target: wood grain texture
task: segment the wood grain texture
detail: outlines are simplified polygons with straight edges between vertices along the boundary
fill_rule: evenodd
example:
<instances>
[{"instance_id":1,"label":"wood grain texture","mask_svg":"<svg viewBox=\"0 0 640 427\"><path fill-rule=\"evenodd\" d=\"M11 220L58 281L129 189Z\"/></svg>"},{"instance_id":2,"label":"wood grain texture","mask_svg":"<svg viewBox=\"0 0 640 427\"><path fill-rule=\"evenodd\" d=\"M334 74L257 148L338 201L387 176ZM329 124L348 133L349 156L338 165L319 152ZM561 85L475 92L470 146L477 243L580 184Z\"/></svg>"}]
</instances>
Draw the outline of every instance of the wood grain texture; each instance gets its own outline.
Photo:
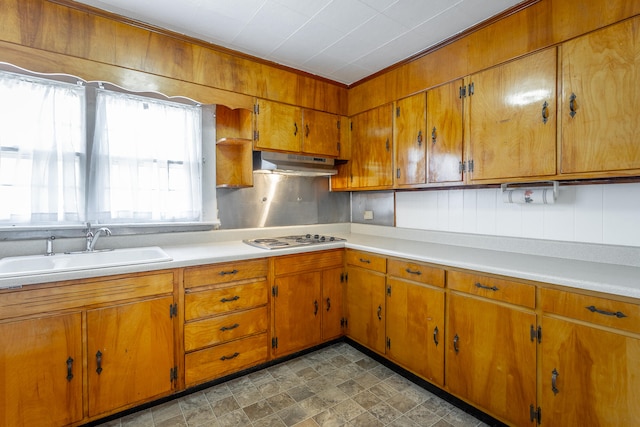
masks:
<instances>
[{"instance_id":1,"label":"wood grain texture","mask_svg":"<svg viewBox=\"0 0 640 427\"><path fill-rule=\"evenodd\" d=\"M426 93L421 93L397 101L395 107L393 132L395 164L394 182L396 187L408 186L426 183L426 147L427 143L426 128Z\"/></svg>"},{"instance_id":2,"label":"wood grain texture","mask_svg":"<svg viewBox=\"0 0 640 427\"><path fill-rule=\"evenodd\" d=\"M243 261L206 265L186 268L184 272L184 287L187 289L194 287L220 284L243 280L253 279L266 278L268 271L268 259L258 259L256 260Z\"/></svg>"},{"instance_id":3,"label":"wood grain texture","mask_svg":"<svg viewBox=\"0 0 640 427\"><path fill-rule=\"evenodd\" d=\"M189 293L185 295L185 320L187 321L203 317L207 317L266 304L268 300L268 283L263 280L251 283L246 283Z\"/></svg>"},{"instance_id":4,"label":"wood grain texture","mask_svg":"<svg viewBox=\"0 0 640 427\"><path fill-rule=\"evenodd\" d=\"M310 254L301 254L285 256L279 256L274 259L274 271L276 276L292 274L296 273L316 270L339 266L343 264L344 251L342 249L325 251Z\"/></svg>"},{"instance_id":5,"label":"wood grain texture","mask_svg":"<svg viewBox=\"0 0 640 427\"><path fill-rule=\"evenodd\" d=\"M535 286L506 279L502 279L471 273L466 273L455 271L448 271L447 276L447 286L451 289L495 300L514 304L533 309L536 303L535 296L536 291Z\"/></svg>"},{"instance_id":6,"label":"wood grain texture","mask_svg":"<svg viewBox=\"0 0 640 427\"><path fill-rule=\"evenodd\" d=\"M345 315L344 304L344 293L345 288L344 279L344 270L342 266L335 268L329 269L322 271L322 298L321 302L322 322L322 341L327 341L334 338L337 338L343 334L343 330L342 321Z\"/></svg>"}]
</instances>

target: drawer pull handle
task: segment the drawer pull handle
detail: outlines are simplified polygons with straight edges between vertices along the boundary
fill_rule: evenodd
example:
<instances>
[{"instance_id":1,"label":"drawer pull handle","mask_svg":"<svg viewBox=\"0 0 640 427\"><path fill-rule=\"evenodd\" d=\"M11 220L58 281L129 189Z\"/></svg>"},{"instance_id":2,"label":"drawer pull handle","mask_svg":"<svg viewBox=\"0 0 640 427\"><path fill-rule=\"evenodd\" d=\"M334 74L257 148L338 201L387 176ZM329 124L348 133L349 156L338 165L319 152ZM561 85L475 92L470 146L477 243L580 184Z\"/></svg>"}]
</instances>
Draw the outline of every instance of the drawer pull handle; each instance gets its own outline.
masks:
<instances>
[{"instance_id":1,"label":"drawer pull handle","mask_svg":"<svg viewBox=\"0 0 640 427\"><path fill-rule=\"evenodd\" d=\"M220 328L220 331L224 332L226 331L235 329L239 327L240 325L236 323L230 326L224 326Z\"/></svg>"},{"instance_id":2,"label":"drawer pull handle","mask_svg":"<svg viewBox=\"0 0 640 427\"><path fill-rule=\"evenodd\" d=\"M418 275L418 276L422 274L420 270L411 270L410 268L406 268L406 270L405 271L410 274Z\"/></svg>"},{"instance_id":3,"label":"drawer pull handle","mask_svg":"<svg viewBox=\"0 0 640 427\"><path fill-rule=\"evenodd\" d=\"M433 339L436 346L437 347L439 343L438 336L439 330L437 326L434 328L433 335Z\"/></svg>"},{"instance_id":4,"label":"drawer pull handle","mask_svg":"<svg viewBox=\"0 0 640 427\"><path fill-rule=\"evenodd\" d=\"M368 259L366 259L360 258L360 262L368 264L369 264L372 262Z\"/></svg>"},{"instance_id":5,"label":"drawer pull handle","mask_svg":"<svg viewBox=\"0 0 640 427\"><path fill-rule=\"evenodd\" d=\"M380 304L377 310L377 316L379 320L382 320L382 315L381 317L382 308Z\"/></svg>"},{"instance_id":6,"label":"drawer pull handle","mask_svg":"<svg viewBox=\"0 0 640 427\"><path fill-rule=\"evenodd\" d=\"M330 311L331 305L331 303L330 298L327 298L326 301L326 306L327 306L326 310L327 312Z\"/></svg>"},{"instance_id":7,"label":"drawer pull handle","mask_svg":"<svg viewBox=\"0 0 640 427\"><path fill-rule=\"evenodd\" d=\"M222 361L229 360L229 359L233 359L239 356L240 353L236 352L230 356L223 356L219 359Z\"/></svg>"},{"instance_id":8,"label":"drawer pull handle","mask_svg":"<svg viewBox=\"0 0 640 427\"><path fill-rule=\"evenodd\" d=\"M99 376L103 370L101 364L102 366L102 355L103 355L99 350L96 354L96 364L97 366L96 371Z\"/></svg>"},{"instance_id":9,"label":"drawer pull handle","mask_svg":"<svg viewBox=\"0 0 640 427\"><path fill-rule=\"evenodd\" d=\"M576 99L577 97L574 92L570 95L569 102L570 115L572 118L577 114L577 110Z\"/></svg>"},{"instance_id":10,"label":"drawer pull handle","mask_svg":"<svg viewBox=\"0 0 640 427\"><path fill-rule=\"evenodd\" d=\"M482 284L478 282L474 284L477 288L489 290L493 291L497 291L500 289L495 286L490 287Z\"/></svg>"},{"instance_id":11,"label":"drawer pull handle","mask_svg":"<svg viewBox=\"0 0 640 427\"><path fill-rule=\"evenodd\" d=\"M74 359L70 357L66 360L67 368L67 376L66 378L69 383L73 378L73 365Z\"/></svg>"},{"instance_id":12,"label":"drawer pull handle","mask_svg":"<svg viewBox=\"0 0 640 427\"><path fill-rule=\"evenodd\" d=\"M559 390L557 387L557 379L559 374L557 370L554 368L552 372L551 386L552 392L553 390L554 395L557 395L559 391Z\"/></svg>"},{"instance_id":13,"label":"drawer pull handle","mask_svg":"<svg viewBox=\"0 0 640 427\"><path fill-rule=\"evenodd\" d=\"M456 354L459 352L459 336L456 334L453 339L453 344L454 350Z\"/></svg>"},{"instance_id":14,"label":"drawer pull handle","mask_svg":"<svg viewBox=\"0 0 640 427\"><path fill-rule=\"evenodd\" d=\"M240 297L237 295L233 296L235 297L230 298L226 298L226 297L221 299L220 301L223 303L237 301Z\"/></svg>"},{"instance_id":15,"label":"drawer pull handle","mask_svg":"<svg viewBox=\"0 0 640 427\"><path fill-rule=\"evenodd\" d=\"M610 316L614 316L618 318L622 318L627 317L625 314L619 311L615 312L605 311L606 310L601 310L592 305L585 308L592 312L597 313L604 315Z\"/></svg>"},{"instance_id":16,"label":"drawer pull handle","mask_svg":"<svg viewBox=\"0 0 640 427\"><path fill-rule=\"evenodd\" d=\"M238 270L234 269L235 270L227 271L221 271L220 270L219 275L223 276L228 275L234 275L238 273Z\"/></svg>"}]
</instances>

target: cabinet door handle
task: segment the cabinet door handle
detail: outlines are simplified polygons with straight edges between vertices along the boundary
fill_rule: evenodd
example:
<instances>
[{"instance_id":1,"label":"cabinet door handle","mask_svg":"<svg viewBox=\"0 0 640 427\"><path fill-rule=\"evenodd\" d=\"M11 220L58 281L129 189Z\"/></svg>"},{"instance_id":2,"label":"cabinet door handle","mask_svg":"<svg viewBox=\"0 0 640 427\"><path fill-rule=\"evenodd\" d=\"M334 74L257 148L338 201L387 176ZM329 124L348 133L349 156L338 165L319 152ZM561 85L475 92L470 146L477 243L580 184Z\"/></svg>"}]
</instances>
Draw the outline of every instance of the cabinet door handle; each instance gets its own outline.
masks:
<instances>
[{"instance_id":1,"label":"cabinet door handle","mask_svg":"<svg viewBox=\"0 0 640 427\"><path fill-rule=\"evenodd\" d=\"M559 390L557 387L557 379L559 374L557 370L554 368L552 372L551 384L551 388L554 394L554 395L558 394Z\"/></svg>"},{"instance_id":2,"label":"cabinet door handle","mask_svg":"<svg viewBox=\"0 0 640 427\"><path fill-rule=\"evenodd\" d=\"M377 310L377 316L379 320L382 320L382 315L381 317L382 308L380 304Z\"/></svg>"},{"instance_id":3,"label":"cabinet door handle","mask_svg":"<svg viewBox=\"0 0 640 427\"><path fill-rule=\"evenodd\" d=\"M220 300L223 303L231 302L236 301L240 298L238 295L235 295L235 296L231 298L227 298L225 297Z\"/></svg>"},{"instance_id":4,"label":"cabinet door handle","mask_svg":"<svg viewBox=\"0 0 640 427\"><path fill-rule=\"evenodd\" d=\"M459 352L459 336L456 334L453 339L453 344L454 350L456 354Z\"/></svg>"},{"instance_id":5,"label":"cabinet door handle","mask_svg":"<svg viewBox=\"0 0 640 427\"><path fill-rule=\"evenodd\" d=\"M417 136L417 142L419 147L421 146L423 139L422 132L420 129Z\"/></svg>"},{"instance_id":6,"label":"cabinet door handle","mask_svg":"<svg viewBox=\"0 0 640 427\"><path fill-rule=\"evenodd\" d=\"M577 106L576 99L577 97L574 92L570 95L569 102L570 116L573 118L577 113Z\"/></svg>"},{"instance_id":7,"label":"cabinet door handle","mask_svg":"<svg viewBox=\"0 0 640 427\"><path fill-rule=\"evenodd\" d=\"M615 312L612 312L599 309L592 305L584 308L594 313L597 313L608 316L614 316L618 318L622 318L627 317L625 314L619 311Z\"/></svg>"},{"instance_id":8,"label":"cabinet door handle","mask_svg":"<svg viewBox=\"0 0 640 427\"><path fill-rule=\"evenodd\" d=\"M390 143L388 137L386 140L385 146L387 153L390 149Z\"/></svg>"},{"instance_id":9,"label":"cabinet door handle","mask_svg":"<svg viewBox=\"0 0 640 427\"><path fill-rule=\"evenodd\" d=\"M433 127L431 134L431 136L432 144L436 144L437 138L437 136L436 127Z\"/></svg>"},{"instance_id":10,"label":"cabinet door handle","mask_svg":"<svg viewBox=\"0 0 640 427\"><path fill-rule=\"evenodd\" d=\"M437 347L439 343L438 336L439 330L437 326L434 328L433 335L433 339L436 346Z\"/></svg>"},{"instance_id":11,"label":"cabinet door handle","mask_svg":"<svg viewBox=\"0 0 640 427\"><path fill-rule=\"evenodd\" d=\"M482 284L478 282L474 284L477 288L489 290L494 291L494 292L499 290L500 289L495 286L490 287Z\"/></svg>"},{"instance_id":12,"label":"cabinet door handle","mask_svg":"<svg viewBox=\"0 0 640 427\"><path fill-rule=\"evenodd\" d=\"M360 260L359 258L360 262L368 264L372 263L371 262L371 261L367 259L360 258Z\"/></svg>"},{"instance_id":13,"label":"cabinet door handle","mask_svg":"<svg viewBox=\"0 0 640 427\"><path fill-rule=\"evenodd\" d=\"M73 378L73 365L74 359L70 357L66 360L67 368L67 375L66 379L70 382Z\"/></svg>"},{"instance_id":14,"label":"cabinet door handle","mask_svg":"<svg viewBox=\"0 0 640 427\"><path fill-rule=\"evenodd\" d=\"M227 271L220 271L218 274L222 276L229 275L234 275L238 273L238 270L234 269L235 270Z\"/></svg>"},{"instance_id":15,"label":"cabinet door handle","mask_svg":"<svg viewBox=\"0 0 640 427\"><path fill-rule=\"evenodd\" d=\"M330 311L331 304L330 299L331 298L327 298L326 301L326 306L327 306L326 310L327 312Z\"/></svg>"},{"instance_id":16,"label":"cabinet door handle","mask_svg":"<svg viewBox=\"0 0 640 427\"><path fill-rule=\"evenodd\" d=\"M223 361L236 358L241 353L236 352L229 356L223 356L219 359L222 361Z\"/></svg>"},{"instance_id":17,"label":"cabinet door handle","mask_svg":"<svg viewBox=\"0 0 640 427\"><path fill-rule=\"evenodd\" d=\"M102 357L103 355L99 350L96 354L96 367L97 365L96 371L99 376L103 370L101 364L102 366Z\"/></svg>"},{"instance_id":18,"label":"cabinet door handle","mask_svg":"<svg viewBox=\"0 0 640 427\"><path fill-rule=\"evenodd\" d=\"M418 276L422 274L420 270L413 270L407 267L405 271L410 274L417 275L419 275Z\"/></svg>"},{"instance_id":19,"label":"cabinet door handle","mask_svg":"<svg viewBox=\"0 0 640 427\"><path fill-rule=\"evenodd\" d=\"M306 124L305 127L305 137L308 137L309 135L310 130L308 124Z\"/></svg>"},{"instance_id":20,"label":"cabinet door handle","mask_svg":"<svg viewBox=\"0 0 640 427\"><path fill-rule=\"evenodd\" d=\"M317 316L319 307L318 305L318 301L316 299L314 302L314 316Z\"/></svg>"},{"instance_id":21,"label":"cabinet door handle","mask_svg":"<svg viewBox=\"0 0 640 427\"><path fill-rule=\"evenodd\" d=\"M230 326L224 326L220 328L220 331L224 332L226 331L235 329L240 326L240 325L236 323Z\"/></svg>"},{"instance_id":22,"label":"cabinet door handle","mask_svg":"<svg viewBox=\"0 0 640 427\"><path fill-rule=\"evenodd\" d=\"M542 107L541 115L542 117L542 121L545 125L547 123L549 115L549 104L545 101Z\"/></svg>"},{"instance_id":23,"label":"cabinet door handle","mask_svg":"<svg viewBox=\"0 0 640 427\"><path fill-rule=\"evenodd\" d=\"M297 124L298 123L294 122L294 136L297 136L298 130Z\"/></svg>"}]
</instances>

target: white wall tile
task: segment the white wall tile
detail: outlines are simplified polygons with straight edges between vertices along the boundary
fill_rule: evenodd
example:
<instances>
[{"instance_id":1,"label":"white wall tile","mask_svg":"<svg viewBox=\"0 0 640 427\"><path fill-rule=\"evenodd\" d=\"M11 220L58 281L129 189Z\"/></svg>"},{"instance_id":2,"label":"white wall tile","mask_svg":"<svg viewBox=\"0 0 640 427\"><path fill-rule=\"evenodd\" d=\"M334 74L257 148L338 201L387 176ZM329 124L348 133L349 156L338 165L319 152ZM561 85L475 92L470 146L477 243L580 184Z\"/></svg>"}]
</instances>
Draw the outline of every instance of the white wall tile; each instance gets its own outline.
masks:
<instances>
[{"instance_id":1,"label":"white wall tile","mask_svg":"<svg viewBox=\"0 0 640 427\"><path fill-rule=\"evenodd\" d=\"M448 190L449 198L449 222L448 231L460 232L464 232L464 196L463 191L459 190Z\"/></svg>"},{"instance_id":2,"label":"white wall tile","mask_svg":"<svg viewBox=\"0 0 640 427\"><path fill-rule=\"evenodd\" d=\"M522 231L522 210L528 208L528 206L524 206L517 204L510 204L502 202L502 196L500 193L498 196L496 208L496 235L506 236L519 237Z\"/></svg>"},{"instance_id":3,"label":"white wall tile","mask_svg":"<svg viewBox=\"0 0 640 427\"><path fill-rule=\"evenodd\" d=\"M574 235L575 241L582 242L603 243L603 197L604 185L593 185L591 186L579 186L575 187L574 224Z\"/></svg>"},{"instance_id":4,"label":"white wall tile","mask_svg":"<svg viewBox=\"0 0 640 427\"><path fill-rule=\"evenodd\" d=\"M547 206L543 205L522 205L521 216L522 225L521 228L521 233L520 237L541 239L544 238L544 212Z\"/></svg>"},{"instance_id":5,"label":"white wall tile","mask_svg":"<svg viewBox=\"0 0 640 427\"><path fill-rule=\"evenodd\" d=\"M626 184L608 185L604 188L603 195L603 243L621 245L631 245L640 246L640 184L635 183L631 184Z\"/></svg>"},{"instance_id":6,"label":"white wall tile","mask_svg":"<svg viewBox=\"0 0 640 427\"><path fill-rule=\"evenodd\" d=\"M449 227L449 192L446 190L442 190L440 191L436 191L437 197L437 230L448 231Z\"/></svg>"},{"instance_id":7,"label":"white wall tile","mask_svg":"<svg viewBox=\"0 0 640 427\"><path fill-rule=\"evenodd\" d=\"M477 191L472 189L466 189L462 191L464 195L463 206L463 232L470 233L477 233Z\"/></svg>"},{"instance_id":8,"label":"white wall tile","mask_svg":"<svg viewBox=\"0 0 640 427\"><path fill-rule=\"evenodd\" d=\"M575 232L574 231L575 194L576 186L561 187L561 192L555 204L544 206L544 234L543 238L551 240L574 241Z\"/></svg>"},{"instance_id":9,"label":"white wall tile","mask_svg":"<svg viewBox=\"0 0 640 427\"><path fill-rule=\"evenodd\" d=\"M496 210L498 189L478 189L477 192L477 232L481 234L494 235L496 234Z\"/></svg>"}]
</instances>

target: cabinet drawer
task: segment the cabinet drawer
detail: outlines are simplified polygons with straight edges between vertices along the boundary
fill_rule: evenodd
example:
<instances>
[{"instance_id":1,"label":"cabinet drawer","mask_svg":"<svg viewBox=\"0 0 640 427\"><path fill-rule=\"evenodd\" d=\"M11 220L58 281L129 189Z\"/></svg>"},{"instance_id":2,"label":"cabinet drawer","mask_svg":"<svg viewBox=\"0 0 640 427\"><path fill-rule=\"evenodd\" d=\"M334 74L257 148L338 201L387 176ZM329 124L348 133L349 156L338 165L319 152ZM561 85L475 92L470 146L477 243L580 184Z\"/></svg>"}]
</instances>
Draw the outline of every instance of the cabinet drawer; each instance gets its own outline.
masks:
<instances>
[{"instance_id":1,"label":"cabinet drawer","mask_svg":"<svg viewBox=\"0 0 640 427\"><path fill-rule=\"evenodd\" d=\"M392 276L409 280L423 283L441 287L444 287L445 277L445 273L444 269L434 267L419 263L406 260L394 259L389 259L388 264L388 274Z\"/></svg>"},{"instance_id":2,"label":"cabinet drawer","mask_svg":"<svg viewBox=\"0 0 640 427\"><path fill-rule=\"evenodd\" d=\"M277 257L274 261L275 276L301 272L343 266L343 249L338 250L318 252L289 256Z\"/></svg>"},{"instance_id":3,"label":"cabinet drawer","mask_svg":"<svg viewBox=\"0 0 640 427\"><path fill-rule=\"evenodd\" d=\"M386 257L366 252L347 250L347 264L364 268L382 273L386 273Z\"/></svg>"},{"instance_id":4,"label":"cabinet drawer","mask_svg":"<svg viewBox=\"0 0 640 427\"><path fill-rule=\"evenodd\" d=\"M185 380L187 387L232 373L267 361L268 355L268 346L267 333L257 335L253 336L191 353L185 355Z\"/></svg>"},{"instance_id":5,"label":"cabinet drawer","mask_svg":"<svg viewBox=\"0 0 640 427\"><path fill-rule=\"evenodd\" d=\"M186 268L184 272L184 284L185 288L230 282L249 279L266 277L268 270L268 261L265 259L243 261L217 264L199 267Z\"/></svg>"},{"instance_id":6,"label":"cabinet drawer","mask_svg":"<svg viewBox=\"0 0 640 427\"><path fill-rule=\"evenodd\" d=\"M484 297L530 308L535 308L535 286L513 281L466 273L451 271L448 273L447 286L452 289Z\"/></svg>"},{"instance_id":7,"label":"cabinet drawer","mask_svg":"<svg viewBox=\"0 0 640 427\"><path fill-rule=\"evenodd\" d=\"M222 287L213 289L194 292L189 292L185 294L185 320L190 320L202 317L206 317L224 313L240 309L245 309L266 304L268 299L268 284L266 280L253 283L249 283L233 286Z\"/></svg>"},{"instance_id":8,"label":"cabinet drawer","mask_svg":"<svg viewBox=\"0 0 640 427\"><path fill-rule=\"evenodd\" d=\"M541 292L541 305L544 312L556 314L601 325L640 334L640 305L631 303L617 301L599 297L579 294L560 290L543 288Z\"/></svg>"},{"instance_id":9,"label":"cabinet drawer","mask_svg":"<svg viewBox=\"0 0 640 427\"><path fill-rule=\"evenodd\" d=\"M266 332L268 324L268 317L267 306L235 313L201 320L185 324L184 329L184 333L185 351L190 351L232 340L242 337L262 332Z\"/></svg>"}]
</instances>

